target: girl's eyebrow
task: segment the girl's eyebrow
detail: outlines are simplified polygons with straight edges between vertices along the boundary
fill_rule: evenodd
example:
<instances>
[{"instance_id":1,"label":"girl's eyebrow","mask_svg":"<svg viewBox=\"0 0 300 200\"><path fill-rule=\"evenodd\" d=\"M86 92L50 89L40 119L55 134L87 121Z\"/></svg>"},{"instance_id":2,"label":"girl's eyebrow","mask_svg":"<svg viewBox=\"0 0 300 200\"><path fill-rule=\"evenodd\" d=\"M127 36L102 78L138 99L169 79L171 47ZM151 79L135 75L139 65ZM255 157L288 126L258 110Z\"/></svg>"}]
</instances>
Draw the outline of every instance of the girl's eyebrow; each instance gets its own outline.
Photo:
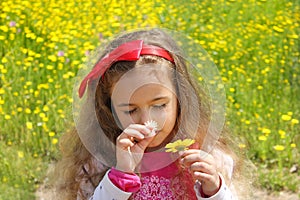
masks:
<instances>
[{"instance_id":1,"label":"girl's eyebrow","mask_svg":"<svg viewBox=\"0 0 300 200\"><path fill-rule=\"evenodd\" d=\"M130 104L122 103L123 104L119 104L118 107L123 107L134 106L134 104Z\"/></svg>"},{"instance_id":2,"label":"girl's eyebrow","mask_svg":"<svg viewBox=\"0 0 300 200\"><path fill-rule=\"evenodd\" d=\"M162 97L158 97L151 100L150 103L161 100L169 100L169 97L165 96L160 96ZM119 107L126 107L135 106L135 104L127 103L122 103L117 106Z\"/></svg>"}]
</instances>

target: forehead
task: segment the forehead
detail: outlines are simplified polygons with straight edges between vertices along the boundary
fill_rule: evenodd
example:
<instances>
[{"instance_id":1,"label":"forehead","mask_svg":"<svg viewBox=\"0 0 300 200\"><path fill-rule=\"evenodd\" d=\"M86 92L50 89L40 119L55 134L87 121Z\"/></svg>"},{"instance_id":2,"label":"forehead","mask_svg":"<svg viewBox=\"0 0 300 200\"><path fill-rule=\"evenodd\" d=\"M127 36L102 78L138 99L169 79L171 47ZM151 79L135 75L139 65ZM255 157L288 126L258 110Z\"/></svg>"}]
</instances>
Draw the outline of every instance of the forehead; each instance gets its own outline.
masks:
<instances>
[{"instance_id":1,"label":"forehead","mask_svg":"<svg viewBox=\"0 0 300 200\"><path fill-rule=\"evenodd\" d=\"M151 64L146 64L135 68L127 72L116 82L112 88L111 95L112 100L117 98L115 97L121 97L129 99L133 94L141 88L149 88L151 91L151 87L145 87L146 86L152 86L150 85L160 86L169 90L175 94L174 83L174 76L173 69L169 67L163 65Z\"/></svg>"}]
</instances>

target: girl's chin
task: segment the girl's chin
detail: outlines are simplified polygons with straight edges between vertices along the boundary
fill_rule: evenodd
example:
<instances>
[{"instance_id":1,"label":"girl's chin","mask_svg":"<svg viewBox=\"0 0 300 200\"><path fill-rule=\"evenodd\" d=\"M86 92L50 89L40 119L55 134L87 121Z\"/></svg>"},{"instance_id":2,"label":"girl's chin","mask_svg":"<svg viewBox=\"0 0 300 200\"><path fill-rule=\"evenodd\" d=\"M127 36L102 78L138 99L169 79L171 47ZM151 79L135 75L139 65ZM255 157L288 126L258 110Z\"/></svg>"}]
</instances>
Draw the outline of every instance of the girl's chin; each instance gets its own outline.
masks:
<instances>
[{"instance_id":1,"label":"girl's chin","mask_svg":"<svg viewBox=\"0 0 300 200\"><path fill-rule=\"evenodd\" d=\"M159 131L151 142L146 149L146 152L149 152L158 150L165 147L166 144L169 143L170 140L167 136L166 138L162 137L162 133L161 135L159 135L160 133Z\"/></svg>"}]
</instances>

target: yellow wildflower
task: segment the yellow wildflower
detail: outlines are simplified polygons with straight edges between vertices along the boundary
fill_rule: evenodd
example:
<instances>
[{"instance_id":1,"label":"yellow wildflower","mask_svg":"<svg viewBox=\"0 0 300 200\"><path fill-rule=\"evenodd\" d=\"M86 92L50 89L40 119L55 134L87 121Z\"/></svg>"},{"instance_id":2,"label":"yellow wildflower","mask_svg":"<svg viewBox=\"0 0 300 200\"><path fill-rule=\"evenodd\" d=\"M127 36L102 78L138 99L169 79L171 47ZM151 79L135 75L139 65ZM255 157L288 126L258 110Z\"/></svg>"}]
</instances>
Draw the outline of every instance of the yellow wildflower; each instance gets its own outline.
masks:
<instances>
[{"instance_id":1,"label":"yellow wildflower","mask_svg":"<svg viewBox=\"0 0 300 200\"><path fill-rule=\"evenodd\" d=\"M191 139L187 139L183 140L179 139L172 143L168 143L165 147L166 148L166 152L174 152L174 153L178 151L183 151L188 149L188 147L194 143L195 143L195 140Z\"/></svg>"},{"instance_id":2,"label":"yellow wildflower","mask_svg":"<svg viewBox=\"0 0 300 200\"><path fill-rule=\"evenodd\" d=\"M261 135L261 137L260 135L258 139L261 141L266 141L267 139L267 137L263 135Z\"/></svg>"},{"instance_id":3,"label":"yellow wildflower","mask_svg":"<svg viewBox=\"0 0 300 200\"><path fill-rule=\"evenodd\" d=\"M293 124L299 124L299 120L297 119L292 119L291 122Z\"/></svg>"},{"instance_id":4,"label":"yellow wildflower","mask_svg":"<svg viewBox=\"0 0 300 200\"><path fill-rule=\"evenodd\" d=\"M273 26L273 30L275 30L275 31L280 33L284 32L284 29L281 28L277 26Z\"/></svg>"},{"instance_id":5,"label":"yellow wildflower","mask_svg":"<svg viewBox=\"0 0 300 200\"><path fill-rule=\"evenodd\" d=\"M291 116L289 115L282 115L281 118L283 121L287 121L291 120Z\"/></svg>"},{"instance_id":6,"label":"yellow wildflower","mask_svg":"<svg viewBox=\"0 0 300 200\"><path fill-rule=\"evenodd\" d=\"M282 145L276 145L272 147L277 151L282 151L286 148Z\"/></svg>"},{"instance_id":7,"label":"yellow wildflower","mask_svg":"<svg viewBox=\"0 0 300 200\"><path fill-rule=\"evenodd\" d=\"M53 146L54 145L58 143L58 139L57 138L53 138L52 141Z\"/></svg>"},{"instance_id":8,"label":"yellow wildflower","mask_svg":"<svg viewBox=\"0 0 300 200\"><path fill-rule=\"evenodd\" d=\"M2 88L0 88L0 94L4 94L5 92L6 91Z\"/></svg>"},{"instance_id":9,"label":"yellow wildflower","mask_svg":"<svg viewBox=\"0 0 300 200\"><path fill-rule=\"evenodd\" d=\"M282 130L279 130L278 132L281 138L284 139L286 134L286 132Z\"/></svg>"},{"instance_id":10,"label":"yellow wildflower","mask_svg":"<svg viewBox=\"0 0 300 200\"><path fill-rule=\"evenodd\" d=\"M23 158L24 156L24 152L20 151L18 151L18 156L19 158Z\"/></svg>"},{"instance_id":11,"label":"yellow wildflower","mask_svg":"<svg viewBox=\"0 0 300 200\"><path fill-rule=\"evenodd\" d=\"M31 130L33 127L33 126L32 122L26 122L26 125L27 129Z\"/></svg>"},{"instance_id":12,"label":"yellow wildflower","mask_svg":"<svg viewBox=\"0 0 300 200\"><path fill-rule=\"evenodd\" d=\"M55 132L51 131L50 133L49 131L49 136L51 137L55 136Z\"/></svg>"},{"instance_id":13,"label":"yellow wildflower","mask_svg":"<svg viewBox=\"0 0 300 200\"><path fill-rule=\"evenodd\" d=\"M266 128L263 128L262 131L262 133L269 134L271 133L271 130Z\"/></svg>"}]
</instances>

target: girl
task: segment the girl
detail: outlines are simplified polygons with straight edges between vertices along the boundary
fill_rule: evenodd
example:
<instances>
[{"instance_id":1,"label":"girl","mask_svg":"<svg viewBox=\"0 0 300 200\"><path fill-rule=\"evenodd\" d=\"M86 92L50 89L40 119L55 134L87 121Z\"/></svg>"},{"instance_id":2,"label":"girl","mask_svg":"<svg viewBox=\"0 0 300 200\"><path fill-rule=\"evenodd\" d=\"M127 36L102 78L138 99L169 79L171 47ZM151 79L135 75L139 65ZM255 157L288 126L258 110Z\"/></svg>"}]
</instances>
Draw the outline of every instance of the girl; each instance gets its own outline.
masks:
<instances>
[{"instance_id":1,"label":"girl","mask_svg":"<svg viewBox=\"0 0 300 200\"><path fill-rule=\"evenodd\" d=\"M181 51L172 38L161 30L155 29L128 33L117 38L106 48L91 71L80 83L78 94L80 98L74 101L80 104L78 115L75 115L76 129L63 136L61 141L62 157L56 168L57 194L64 199L165 199L221 199L237 199L237 194L233 187L234 177L238 177L240 168L240 160L229 147L225 130L220 138L218 128L213 126L215 120L205 93L193 79L189 73L191 66L184 58ZM174 153L166 152L166 147L173 146ZM174 142L179 140L179 147Z\"/></svg>"}]
</instances>

